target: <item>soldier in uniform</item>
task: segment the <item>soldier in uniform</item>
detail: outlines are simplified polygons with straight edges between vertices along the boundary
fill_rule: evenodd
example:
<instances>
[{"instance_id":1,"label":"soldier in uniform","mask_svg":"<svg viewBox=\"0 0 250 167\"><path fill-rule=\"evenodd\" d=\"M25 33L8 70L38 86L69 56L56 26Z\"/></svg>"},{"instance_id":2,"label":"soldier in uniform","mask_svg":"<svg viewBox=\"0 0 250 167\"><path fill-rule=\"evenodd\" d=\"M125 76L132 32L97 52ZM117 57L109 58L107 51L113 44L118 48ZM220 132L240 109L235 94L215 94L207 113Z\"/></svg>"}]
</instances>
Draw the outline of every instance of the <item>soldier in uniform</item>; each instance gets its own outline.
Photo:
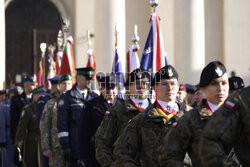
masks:
<instances>
[{"instance_id":1,"label":"soldier in uniform","mask_svg":"<svg viewBox=\"0 0 250 167\"><path fill-rule=\"evenodd\" d=\"M32 100L32 95L31 91L35 88L37 83L33 77L28 77L24 79L24 92L20 95L16 95L11 98L10 110L11 130L11 137L12 141L14 141L17 127L22 110L25 105L30 103Z\"/></svg>"},{"instance_id":2,"label":"soldier in uniform","mask_svg":"<svg viewBox=\"0 0 250 167\"><path fill-rule=\"evenodd\" d=\"M193 167L202 167L201 163L200 158L198 154L199 145L198 145L201 134L205 125L210 118L210 117L220 105L222 105L225 99L227 98L229 90L228 78L227 76L226 69L222 63L218 61L213 61L206 66L202 71L200 78L199 86L202 90L206 96L206 99L203 99L199 106L195 108L184 114L184 116L178 120L178 122L176 126L172 128L166 136L164 147L161 154L159 154L159 158L161 166L172 167L183 167L184 165L183 161L187 152L191 159Z\"/></svg>"},{"instance_id":3,"label":"soldier in uniform","mask_svg":"<svg viewBox=\"0 0 250 167\"><path fill-rule=\"evenodd\" d=\"M60 95L61 94L71 89L72 87L72 79L71 75L67 74L63 74L60 78L55 78L51 80L53 80L52 85L54 82L54 85L59 84L59 90L55 90L51 95L51 99L47 102L44 108L42 118L40 122L41 136L41 145L42 151L44 156L49 157L50 157L49 164L50 167L66 167L66 164L63 155L63 151L59 143L57 128L57 101Z\"/></svg>"},{"instance_id":4,"label":"soldier in uniform","mask_svg":"<svg viewBox=\"0 0 250 167\"><path fill-rule=\"evenodd\" d=\"M231 155L228 153L233 146L234 151L242 167L249 167L250 165L250 128L250 120L249 122L250 114L250 87L246 87L238 91L227 99L223 105L216 111L211 120L207 123L200 141L200 155L203 167L236 167L241 166L233 160Z\"/></svg>"},{"instance_id":5,"label":"soldier in uniform","mask_svg":"<svg viewBox=\"0 0 250 167\"><path fill-rule=\"evenodd\" d=\"M95 137L96 153L96 157L98 161L102 167L110 167L114 165L113 145L122 132L126 126L128 121L144 110L150 106L150 101L151 100L147 99L149 93L150 87L150 74L146 70L138 68L130 73L125 85L130 96L126 101L118 104L112 107L108 110L106 112L103 120L96 133Z\"/></svg>"},{"instance_id":6,"label":"soldier in uniform","mask_svg":"<svg viewBox=\"0 0 250 167\"><path fill-rule=\"evenodd\" d=\"M98 95L89 89L91 85L90 86L91 81L94 77L94 68L87 67L89 68L80 68L76 69L77 73L76 79L77 83L73 86L71 90L68 91L64 94L60 96L58 103L57 125L59 141L63 149L65 159L69 164L70 167L75 167L79 161L80 157L79 140L79 135L83 135L79 131L79 127L80 119L83 109L84 103L98 96Z\"/></svg>"},{"instance_id":7,"label":"soldier in uniform","mask_svg":"<svg viewBox=\"0 0 250 167\"><path fill-rule=\"evenodd\" d=\"M244 82L242 78L235 76L231 77L229 79L229 93L230 95L237 91L238 90L242 89L243 87L244 89Z\"/></svg>"},{"instance_id":8,"label":"soldier in uniform","mask_svg":"<svg viewBox=\"0 0 250 167\"><path fill-rule=\"evenodd\" d=\"M125 166L129 166L133 167L138 166L152 167L159 166L159 163L157 159L157 156L159 152L159 149L162 144L162 139L169 129L178 118L183 112L182 105L177 103L176 100L177 93L179 89L178 76L176 71L173 66L167 65L162 68L156 73L154 78L152 82L152 86L156 92L157 96L156 102L143 112L139 114L130 121L129 121L127 126L118 139L115 144L114 154L115 156L115 166L120 167ZM141 162L137 162L136 160L139 155Z\"/></svg>"},{"instance_id":9,"label":"soldier in uniform","mask_svg":"<svg viewBox=\"0 0 250 167\"><path fill-rule=\"evenodd\" d=\"M38 87L32 91L33 99L33 100L30 104L26 105L23 109L17 129L15 140L16 151L20 152L20 149L23 149L23 166L28 167L41 167L40 154L40 149L39 151L40 143L40 137L39 130L37 127L36 107L36 103L45 91L43 87ZM19 161L19 158L18 160L15 161Z\"/></svg>"},{"instance_id":10,"label":"soldier in uniform","mask_svg":"<svg viewBox=\"0 0 250 167\"><path fill-rule=\"evenodd\" d=\"M86 108L84 110L84 114L82 114L80 124L80 133L84 134L80 136L80 142L81 140L80 147L80 154L81 160L83 160L86 167L98 167L100 166L95 157L95 145L94 136L96 132L104 117L105 113L112 105L115 99L118 92L117 86L115 80L110 76L97 76L98 83L99 87L100 95L92 100L85 103Z\"/></svg>"}]
</instances>

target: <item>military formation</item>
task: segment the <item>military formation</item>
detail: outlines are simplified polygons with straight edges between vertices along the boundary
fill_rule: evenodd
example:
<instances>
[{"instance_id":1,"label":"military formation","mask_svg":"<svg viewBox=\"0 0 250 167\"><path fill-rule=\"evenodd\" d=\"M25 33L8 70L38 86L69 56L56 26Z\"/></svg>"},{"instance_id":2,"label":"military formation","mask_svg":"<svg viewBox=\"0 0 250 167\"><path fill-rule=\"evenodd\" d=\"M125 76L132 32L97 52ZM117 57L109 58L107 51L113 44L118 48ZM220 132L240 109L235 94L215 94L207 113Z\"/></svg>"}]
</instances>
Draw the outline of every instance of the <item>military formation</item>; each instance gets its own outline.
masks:
<instances>
[{"instance_id":1,"label":"military formation","mask_svg":"<svg viewBox=\"0 0 250 167\"><path fill-rule=\"evenodd\" d=\"M124 100L119 94L117 79L112 75L96 75L94 67L76 68L76 81L74 85L72 75L68 73L50 79L51 91L47 90L42 86L38 86L33 77L24 78L23 88L13 87L7 91L0 91L0 142L1 166L12 167L132 167L142 166L147 167L225 167L250 167L250 134L250 88L244 86L243 80L238 76L229 77L226 67L219 61L212 61L204 67L201 72L199 84L193 86L180 83L178 71L171 65L166 65L153 75L142 68L138 68L129 73L124 85L126 89ZM96 81L95 87L91 86Z\"/></svg>"}]
</instances>

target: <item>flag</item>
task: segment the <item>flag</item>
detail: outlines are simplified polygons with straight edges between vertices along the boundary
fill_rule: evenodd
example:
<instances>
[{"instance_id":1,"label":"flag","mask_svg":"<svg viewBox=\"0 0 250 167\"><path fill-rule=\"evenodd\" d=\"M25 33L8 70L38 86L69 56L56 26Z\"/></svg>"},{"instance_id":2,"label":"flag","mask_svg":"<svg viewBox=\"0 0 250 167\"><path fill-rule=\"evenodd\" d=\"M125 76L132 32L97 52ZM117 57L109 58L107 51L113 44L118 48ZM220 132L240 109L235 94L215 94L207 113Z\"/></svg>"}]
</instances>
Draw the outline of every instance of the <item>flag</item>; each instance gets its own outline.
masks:
<instances>
[{"instance_id":1,"label":"flag","mask_svg":"<svg viewBox=\"0 0 250 167\"><path fill-rule=\"evenodd\" d=\"M112 68L112 72L115 76L114 77L116 78L116 82L118 82L118 96L123 99L125 99L124 94L125 89L124 88L124 78L122 68L122 63L117 51L117 48L115 48L115 55Z\"/></svg>"},{"instance_id":2,"label":"flag","mask_svg":"<svg viewBox=\"0 0 250 167\"><path fill-rule=\"evenodd\" d=\"M55 63L52 57L48 59L49 64L49 68L47 76L46 87L46 88L50 88L51 86L51 84L49 80L50 79L54 77L55 77Z\"/></svg>"},{"instance_id":3,"label":"flag","mask_svg":"<svg viewBox=\"0 0 250 167\"><path fill-rule=\"evenodd\" d=\"M92 67L96 68L96 62L94 58L94 53L92 49L88 49L87 53L88 57L87 67Z\"/></svg>"},{"instance_id":4,"label":"flag","mask_svg":"<svg viewBox=\"0 0 250 167\"><path fill-rule=\"evenodd\" d=\"M56 70L56 75L59 75L61 65L61 61L63 56L63 51L61 50L59 51L58 51L55 58L56 62L56 68L55 66Z\"/></svg>"},{"instance_id":5,"label":"flag","mask_svg":"<svg viewBox=\"0 0 250 167\"><path fill-rule=\"evenodd\" d=\"M72 36L71 36L67 38L64 48L62 60L60 71L60 75L67 73L71 73L72 75L73 81L73 85L76 81L76 77L75 66L73 52L72 43L73 45L73 40Z\"/></svg>"},{"instance_id":6,"label":"flag","mask_svg":"<svg viewBox=\"0 0 250 167\"><path fill-rule=\"evenodd\" d=\"M37 82L39 86L40 86L44 85L43 74L42 62L40 60L39 65L39 70L38 68Z\"/></svg>"},{"instance_id":7,"label":"flag","mask_svg":"<svg viewBox=\"0 0 250 167\"><path fill-rule=\"evenodd\" d=\"M160 18L156 13L152 13L150 21L151 25L149 33L144 49L140 66L146 70L153 73L154 74L161 68L168 64L168 63L164 46L162 34L160 26Z\"/></svg>"},{"instance_id":8,"label":"flag","mask_svg":"<svg viewBox=\"0 0 250 167\"><path fill-rule=\"evenodd\" d=\"M91 67L95 68L95 74L96 72L96 62L94 58L94 54L93 49L88 49L87 53L88 57L87 67ZM94 73L94 77L93 80L97 79L96 78L96 76Z\"/></svg>"},{"instance_id":9,"label":"flag","mask_svg":"<svg viewBox=\"0 0 250 167\"><path fill-rule=\"evenodd\" d=\"M137 53L139 50L139 45L132 45L129 49L128 53L127 54L127 72L128 74L134 70L140 67L140 64L139 59Z\"/></svg>"}]
</instances>

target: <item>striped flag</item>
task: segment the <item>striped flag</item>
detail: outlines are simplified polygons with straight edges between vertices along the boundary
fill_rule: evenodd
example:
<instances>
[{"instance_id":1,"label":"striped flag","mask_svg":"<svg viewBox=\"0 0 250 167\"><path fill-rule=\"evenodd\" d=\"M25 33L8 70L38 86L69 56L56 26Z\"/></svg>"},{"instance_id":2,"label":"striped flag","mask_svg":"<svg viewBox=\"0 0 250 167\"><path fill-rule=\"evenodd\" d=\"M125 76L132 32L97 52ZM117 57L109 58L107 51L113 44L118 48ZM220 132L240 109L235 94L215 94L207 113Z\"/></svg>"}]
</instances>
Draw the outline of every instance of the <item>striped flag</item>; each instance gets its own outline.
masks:
<instances>
[{"instance_id":1,"label":"striped flag","mask_svg":"<svg viewBox=\"0 0 250 167\"><path fill-rule=\"evenodd\" d=\"M63 51L61 50L57 52L55 59L56 61L55 60L56 64L56 68L55 66L56 70L56 75L59 75L61 65L61 61L63 56Z\"/></svg>"},{"instance_id":2,"label":"striped flag","mask_svg":"<svg viewBox=\"0 0 250 167\"><path fill-rule=\"evenodd\" d=\"M60 71L60 75L67 73L71 73L72 75L73 81L73 85L76 81L76 76L75 67L73 51L72 44L73 46L73 40L72 36L69 36L66 41L64 48L62 60Z\"/></svg>"},{"instance_id":3,"label":"striped flag","mask_svg":"<svg viewBox=\"0 0 250 167\"><path fill-rule=\"evenodd\" d=\"M40 60L39 65L39 70L38 68L37 82L39 86L40 86L44 85L43 72L42 63Z\"/></svg>"},{"instance_id":4,"label":"striped flag","mask_svg":"<svg viewBox=\"0 0 250 167\"><path fill-rule=\"evenodd\" d=\"M95 72L96 74L96 62L94 58L94 53L93 49L88 49L87 53L88 57L87 67L94 67L95 68ZM97 79L96 78L95 74L94 73L95 78L94 76L93 80Z\"/></svg>"},{"instance_id":5,"label":"striped flag","mask_svg":"<svg viewBox=\"0 0 250 167\"><path fill-rule=\"evenodd\" d=\"M139 59L137 53L139 50L139 45L132 45L129 49L128 53L127 54L127 72L128 74L134 70L140 67L140 64Z\"/></svg>"},{"instance_id":6,"label":"striped flag","mask_svg":"<svg viewBox=\"0 0 250 167\"><path fill-rule=\"evenodd\" d=\"M161 30L160 25L160 17L155 13L153 13L150 20L151 26L150 30L144 49L141 61L141 68L145 69L154 74L161 68L168 64L166 54L164 47L163 39Z\"/></svg>"}]
</instances>

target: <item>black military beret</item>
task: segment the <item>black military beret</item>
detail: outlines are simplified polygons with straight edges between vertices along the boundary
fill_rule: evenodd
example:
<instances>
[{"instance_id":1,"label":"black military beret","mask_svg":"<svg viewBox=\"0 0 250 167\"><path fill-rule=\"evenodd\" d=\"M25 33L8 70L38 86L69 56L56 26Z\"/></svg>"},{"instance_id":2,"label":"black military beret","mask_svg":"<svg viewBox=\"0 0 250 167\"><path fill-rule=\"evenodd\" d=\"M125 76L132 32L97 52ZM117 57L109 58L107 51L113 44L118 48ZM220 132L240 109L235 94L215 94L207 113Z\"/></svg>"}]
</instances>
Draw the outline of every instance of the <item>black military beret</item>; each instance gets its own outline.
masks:
<instances>
[{"instance_id":1,"label":"black military beret","mask_svg":"<svg viewBox=\"0 0 250 167\"><path fill-rule=\"evenodd\" d=\"M152 82L151 84L153 87L156 83L161 81L161 79L169 79L176 78L178 81L178 74L174 67L171 65L167 65L163 67L157 72L156 73Z\"/></svg>"},{"instance_id":2,"label":"black military beret","mask_svg":"<svg viewBox=\"0 0 250 167\"><path fill-rule=\"evenodd\" d=\"M130 86L128 85L132 82L134 82L138 79L147 78L150 80L151 75L150 74L149 72L142 68L138 68L136 69L130 73L124 85L126 86Z\"/></svg>"},{"instance_id":3,"label":"black military beret","mask_svg":"<svg viewBox=\"0 0 250 167\"><path fill-rule=\"evenodd\" d=\"M61 75L58 75L54 77L49 79L49 80L52 85L54 85L58 84L59 79L60 81Z\"/></svg>"},{"instance_id":4,"label":"black military beret","mask_svg":"<svg viewBox=\"0 0 250 167\"><path fill-rule=\"evenodd\" d=\"M242 78L234 76L235 77L230 77L229 80L229 86L230 90L236 90L244 88L244 82Z\"/></svg>"},{"instance_id":5,"label":"black military beret","mask_svg":"<svg viewBox=\"0 0 250 167\"><path fill-rule=\"evenodd\" d=\"M118 82L116 82L115 76L107 75L97 75L97 79L99 83L100 82L102 86L103 86L108 89L112 89L118 86L117 85Z\"/></svg>"},{"instance_id":6,"label":"black military beret","mask_svg":"<svg viewBox=\"0 0 250 167\"><path fill-rule=\"evenodd\" d=\"M90 67L87 67L83 68L76 68L77 75L82 75L88 78L89 79L93 79L94 77L95 68Z\"/></svg>"},{"instance_id":7,"label":"black military beret","mask_svg":"<svg viewBox=\"0 0 250 167\"><path fill-rule=\"evenodd\" d=\"M224 65L219 61L212 61L214 62L210 62L205 68L203 68L200 78L199 87L205 87L209 85L212 80L223 76L224 74L225 72L226 74L226 69Z\"/></svg>"},{"instance_id":8,"label":"black military beret","mask_svg":"<svg viewBox=\"0 0 250 167\"><path fill-rule=\"evenodd\" d=\"M185 85L187 93L194 94L195 92L195 86L191 84L186 83Z\"/></svg>"}]
</instances>

